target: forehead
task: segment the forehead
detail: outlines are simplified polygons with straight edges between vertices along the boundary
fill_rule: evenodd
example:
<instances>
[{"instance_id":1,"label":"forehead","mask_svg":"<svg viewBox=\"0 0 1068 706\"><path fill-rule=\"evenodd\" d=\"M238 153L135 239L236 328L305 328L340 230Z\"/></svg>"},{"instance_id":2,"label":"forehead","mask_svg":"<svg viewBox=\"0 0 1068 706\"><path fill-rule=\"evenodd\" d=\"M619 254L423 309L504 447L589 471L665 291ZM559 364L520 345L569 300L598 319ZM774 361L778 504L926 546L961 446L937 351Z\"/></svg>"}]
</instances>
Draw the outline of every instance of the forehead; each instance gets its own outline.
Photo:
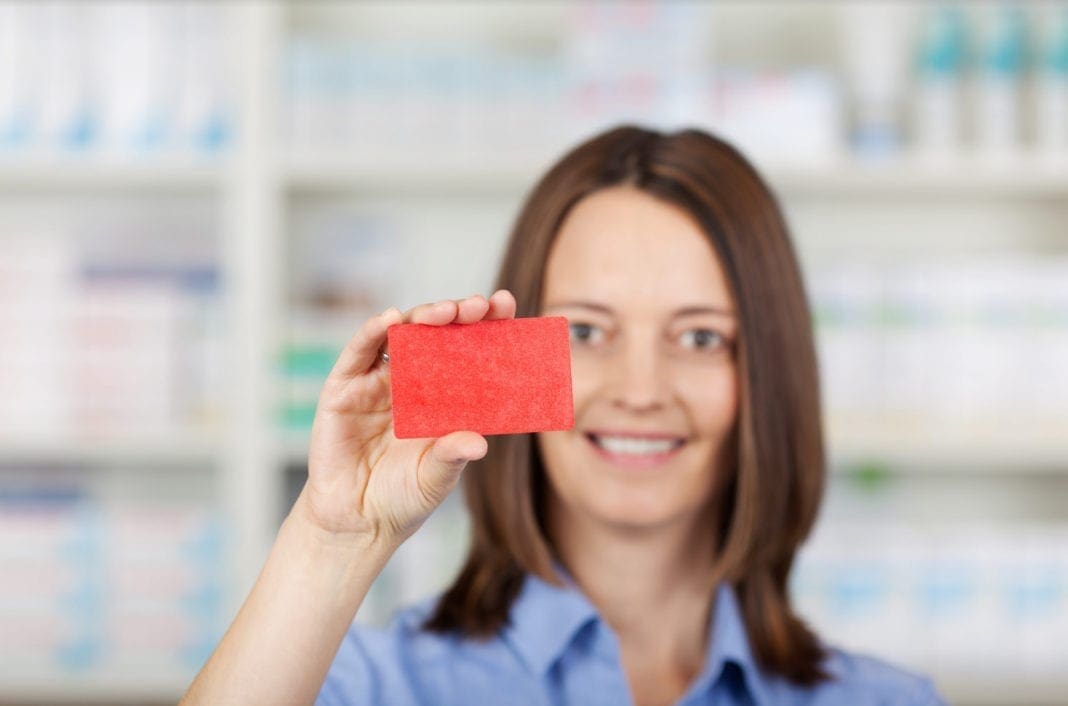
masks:
<instances>
[{"instance_id":1,"label":"forehead","mask_svg":"<svg viewBox=\"0 0 1068 706\"><path fill-rule=\"evenodd\" d=\"M657 308L705 303L730 307L731 299L725 273L709 240L692 216L682 209L628 185L599 190L582 199L572 207L560 228L549 255L545 276L544 295L547 301L575 298L591 299L609 304L615 302L633 309L637 307Z\"/></svg>"}]
</instances>

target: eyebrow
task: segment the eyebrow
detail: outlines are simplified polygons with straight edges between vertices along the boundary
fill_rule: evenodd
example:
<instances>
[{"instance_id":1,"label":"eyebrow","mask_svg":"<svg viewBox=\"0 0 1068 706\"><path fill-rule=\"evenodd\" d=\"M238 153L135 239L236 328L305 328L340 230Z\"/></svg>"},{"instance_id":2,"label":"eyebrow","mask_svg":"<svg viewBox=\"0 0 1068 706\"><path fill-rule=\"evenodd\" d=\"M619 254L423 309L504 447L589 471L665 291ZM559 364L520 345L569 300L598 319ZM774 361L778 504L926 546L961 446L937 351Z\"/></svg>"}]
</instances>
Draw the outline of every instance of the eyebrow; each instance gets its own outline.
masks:
<instances>
[{"instance_id":1,"label":"eyebrow","mask_svg":"<svg viewBox=\"0 0 1068 706\"><path fill-rule=\"evenodd\" d=\"M736 314L728 308L705 305L690 305L677 310L672 314L675 318L692 315L709 314L734 318ZM612 316L615 312L609 307L599 303L580 301L566 301L550 304L546 309L565 307L573 307L584 308L596 311Z\"/></svg>"}]
</instances>

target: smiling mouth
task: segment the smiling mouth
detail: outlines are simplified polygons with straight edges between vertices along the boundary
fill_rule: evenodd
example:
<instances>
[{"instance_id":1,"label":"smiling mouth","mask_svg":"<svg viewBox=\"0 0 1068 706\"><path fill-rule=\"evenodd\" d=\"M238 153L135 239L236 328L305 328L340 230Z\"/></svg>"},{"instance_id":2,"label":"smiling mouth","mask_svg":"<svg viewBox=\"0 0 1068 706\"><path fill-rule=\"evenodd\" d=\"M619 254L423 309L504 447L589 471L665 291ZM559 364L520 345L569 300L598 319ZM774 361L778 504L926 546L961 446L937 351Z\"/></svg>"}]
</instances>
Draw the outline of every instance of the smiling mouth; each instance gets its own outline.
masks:
<instances>
[{"instance_id":1,"label":"smiling mouth","mask_svg":"<svg viewBox=\"0 0 1068 706\"><path fill-rule=\"evenodd\" d=\"M613 456L618 456L650 459L672 454L686 443L686 439L682 438L670 439L652 439L627 436L617 436L599 435L586 432L585 436L596 448Z\"/></svg>"}]
</instances>

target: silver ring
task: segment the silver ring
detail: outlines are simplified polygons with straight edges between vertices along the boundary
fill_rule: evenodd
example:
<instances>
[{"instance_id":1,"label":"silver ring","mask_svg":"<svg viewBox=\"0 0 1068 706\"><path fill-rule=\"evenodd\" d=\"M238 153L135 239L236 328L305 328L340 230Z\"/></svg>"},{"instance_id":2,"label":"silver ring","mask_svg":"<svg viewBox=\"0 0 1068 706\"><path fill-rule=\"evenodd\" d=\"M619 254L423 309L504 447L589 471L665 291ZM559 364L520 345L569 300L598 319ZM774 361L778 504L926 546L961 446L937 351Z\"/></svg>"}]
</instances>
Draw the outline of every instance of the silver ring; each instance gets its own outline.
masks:
<instances>
[{"instance_id":1,"label":"silver ring","mask_svg":"<svg viewBox=\"0 0 1068 706\"><path fill-rule=\"evenodd\" d=\"M383 351L382 350L379 354L379 356L380 360L384 363L389 363L389 354Z\"/></svg>"}]
</instances>

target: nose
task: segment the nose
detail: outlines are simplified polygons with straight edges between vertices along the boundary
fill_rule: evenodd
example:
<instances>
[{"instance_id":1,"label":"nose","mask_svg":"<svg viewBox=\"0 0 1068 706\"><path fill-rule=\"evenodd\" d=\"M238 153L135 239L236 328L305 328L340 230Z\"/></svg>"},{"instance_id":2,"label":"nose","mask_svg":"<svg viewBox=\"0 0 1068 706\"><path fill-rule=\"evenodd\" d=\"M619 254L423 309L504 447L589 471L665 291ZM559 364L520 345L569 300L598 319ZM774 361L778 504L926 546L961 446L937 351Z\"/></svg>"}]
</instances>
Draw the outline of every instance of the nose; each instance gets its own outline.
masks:
<instances>
[{"instance_id":1,"label":"nose","mask_svg":"<svg viewBox=\"0 0 1068 706\"><path fill-rule=\"evenodd\" d=\"M645 412L657 410L664 406L668 392L663 369L654 340L650 337L630 337L630 340L624 341L608 363L610 376L610 396L613 406L635 412Z\"/></svg>"}]
</instances>

